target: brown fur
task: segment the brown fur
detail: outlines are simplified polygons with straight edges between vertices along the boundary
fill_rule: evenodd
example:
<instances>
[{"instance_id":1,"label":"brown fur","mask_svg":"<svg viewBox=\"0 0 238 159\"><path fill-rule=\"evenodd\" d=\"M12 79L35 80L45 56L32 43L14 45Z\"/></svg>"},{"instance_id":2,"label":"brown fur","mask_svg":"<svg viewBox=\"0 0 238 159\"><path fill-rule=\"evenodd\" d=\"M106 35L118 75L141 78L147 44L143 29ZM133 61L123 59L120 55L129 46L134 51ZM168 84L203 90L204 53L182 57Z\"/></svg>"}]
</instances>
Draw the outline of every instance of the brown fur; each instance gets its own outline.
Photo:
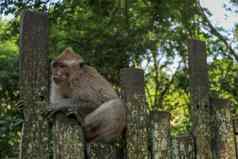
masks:
<instances>
[{"instance_id":1,"label":"brown fur","mask_svg":"<svg viewBox=\"0 0 238 159\"><path fill-rule=\"evenodd\" d=\"M86 65L82 66L83 59L79 55L74 53L71 49L66 49L55 61L52 65L52 79L51 98L51 102L53 103L70 101L70 99L80 99L78 105L80 112L80 113L84 120L83 126L84 124L87 139L89 142L100 141L109 141L115 137L120 136L124 129L126 124L126 109L124 104L119 98L117 94L110 83L103 77L98 73L96 69L90 66ZM82 101L87 102L88 105L86 107L82 107Z\"/></svg>"}]
</instances>

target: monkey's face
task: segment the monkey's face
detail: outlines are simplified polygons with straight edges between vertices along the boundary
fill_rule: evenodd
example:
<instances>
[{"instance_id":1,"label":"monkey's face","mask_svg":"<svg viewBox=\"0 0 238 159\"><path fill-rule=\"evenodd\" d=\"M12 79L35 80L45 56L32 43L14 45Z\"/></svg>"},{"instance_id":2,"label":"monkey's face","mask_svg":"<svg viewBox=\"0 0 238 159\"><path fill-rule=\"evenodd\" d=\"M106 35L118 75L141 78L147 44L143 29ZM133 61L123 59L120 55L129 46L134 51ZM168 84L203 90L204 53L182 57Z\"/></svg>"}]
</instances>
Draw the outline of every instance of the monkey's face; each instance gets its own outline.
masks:
<instances>
[{"instance_id":1,"label":"monkey's face","mask_svg":"<svg viewBox=\"0 0 238 159\"><path fill-rule=\"evenodd\" d=\"M61 84L69 81L70 69L70 67L68 65L61 61L54 61L52 64L52 77L53 81L57 84Z\"/></svg>"},{"instance_id":2,"label":"monkey's face","mask_svg":"<svg viewBox=\"0 0 238 159\"><path fill-rule=\"evenodd\" d=\"M52 71L52 79L57 85L68 84L70 83L70 79L73 79L74 76L78 74L75 72L77 72L81 70L81 65L82 67L84 63L82 57L79 55L73 52L73 50L69 48L66 48L63 52L63 53L58 56L52 63L52 67L51 65Z\"/></svg>"}]
</instances>

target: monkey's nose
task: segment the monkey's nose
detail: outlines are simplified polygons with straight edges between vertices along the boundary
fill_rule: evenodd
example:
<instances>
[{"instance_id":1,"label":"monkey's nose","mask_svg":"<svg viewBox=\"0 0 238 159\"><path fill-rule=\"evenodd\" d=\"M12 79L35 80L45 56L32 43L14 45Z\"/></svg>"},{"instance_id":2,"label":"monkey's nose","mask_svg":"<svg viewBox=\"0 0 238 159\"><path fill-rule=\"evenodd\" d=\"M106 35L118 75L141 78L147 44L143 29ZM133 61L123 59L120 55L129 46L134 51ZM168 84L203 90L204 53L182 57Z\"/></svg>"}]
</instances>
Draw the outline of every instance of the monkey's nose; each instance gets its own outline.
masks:
<instances>
[{"instance_id":1,"label":"monkey's nose","mask_svg":"<svg viewBox=\"0 0 238 159\"><path fill-rule=\"evenodd\" d=\"M55 75L56 76L60 77L62 74L61 72L56 72Z\"/></svg>"},{"instance_id":2,"label":"monkey's nose","mask_svg":"<svg viewBox=\"0 0 238 159\"><path fill-rule=\"evenodd\" d=\"M54 76L53 79L53 81L57 84L61 82L62 81L60 77L58 76Z\"/></svg>"}]
</instances>

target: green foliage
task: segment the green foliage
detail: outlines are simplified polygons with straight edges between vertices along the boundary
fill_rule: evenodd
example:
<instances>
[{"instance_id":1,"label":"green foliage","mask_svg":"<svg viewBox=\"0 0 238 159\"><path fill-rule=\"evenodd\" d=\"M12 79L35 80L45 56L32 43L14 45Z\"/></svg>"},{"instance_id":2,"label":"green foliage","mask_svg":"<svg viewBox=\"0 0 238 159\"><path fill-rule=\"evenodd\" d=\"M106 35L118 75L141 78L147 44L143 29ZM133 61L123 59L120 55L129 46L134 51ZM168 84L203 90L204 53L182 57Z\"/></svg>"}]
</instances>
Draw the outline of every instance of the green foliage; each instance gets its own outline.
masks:
<instances>
[{"instance_id":1,"label":"green foliage","mask_svg":"<svg viewBox=\"0 0 238 159\"><path fill-rule=\"evenodd\" d=\"M175 90L171 90L166 97L165 96L164 102L166 106L166 111L170 112L171 116L171 120L172 134L173 135L181 134L185 132L189 132L191 128L190 112L190 108L188 107L189 103L189 97L183 90L175 88L177 89Z\"/></svg>"},{"instance_id":2,"label":"green foliage","mask_svg":"<svg viewBox=\"0 0 238 159\"><path fill-rule=\"evenodd\" d=\"M11 13L16 17L9 22L0 22L0 96L2 100L0 110L0 144L1 154L0 158L4 157L12 152L19 139L19 129L22 118L15 108L16 101L18 97L18 91L17 83L18 77L17 54L18 50L16 45L19 37L19 15L25 9L34 9L40 11L47 11L49 15L50 26L49 35L49 48L50 58L57 56L65 48L70 46L77 52L82 55L89 64L95 66L108 79L116 85L119 83L119 70L124 67L130 67L128 66L143 68L145 72L146 89L148 106L149 110L156 109L170 111L172 118L173 134L178 134L190 130L189 113L190 109L189 104L189 92L187 45L187 40L191 38L195 38L206 41L209 60L209 73L211 85L211 92L229 99L236 105L238 104L237 84L238 80L237 69L237 64L231 59L235 58L234 54L222 36L215 31L220 31L210 25L206 18L202 13L196 0L139 0L135 1L123 0L112 1L106 0L97 1L95 0L49 0L20 0L4 0L0 2L0 12L6 14Z\"/></svg>"},{"instance_id":3,"label":"green foliage","mask_svg":"<svg viewBox=\"0 0 238 159\"><path fill-rule=\"evenodd\" d=\"M13 157L17 155L18 149L17 143L18 144L19 143L20 131L22 120L21 114L16 110L16 105L19 95L18 86L17 88L18 78L18 73L16 69L17 67L17 57L12 55L12 58L9 54L8 56L1 56L0 59L0 150L1 148L0 157L2 158L6 155L9 157L13 156ZM0 47L0 52L3 52L4 50L2 51Z\"/></svg>"},{"instance_id":4,"label":"green foliage","mask_svg":"<svg viewBox=\"0 0 238 159\"><path fill-rule=\"evenodd\" d=\"M2 36L8 34L7 27L8 29L8 24L0 21L0 35L1 39L0 40L0 150L1 148L0 154L0 158L9 157L13 157L17 155L18 150L18 146L20 134L20 130L22 121L22 118L20 113L16 111L16 103L18 99L19 95L18 86L17 87L18 81L18 68L17 66L18 62L16 41L16 37L4 38L6 37Z\"/></svg>"},{"instance_id":5,"label":"green foliage","mask_svg":"<svg viewBox=\"0 0 238 159\"><path fill-rule=\"evenodd\" d=\"M229 99L236 107L237 110L238 98L238 94L237 90L238 86L238 65L234 63L233 62L232 60L223 58L225 59L216 60L211 64L209 72L211 87L211 92L217 96L221 98Z\"/></svg>"}]
</instances>

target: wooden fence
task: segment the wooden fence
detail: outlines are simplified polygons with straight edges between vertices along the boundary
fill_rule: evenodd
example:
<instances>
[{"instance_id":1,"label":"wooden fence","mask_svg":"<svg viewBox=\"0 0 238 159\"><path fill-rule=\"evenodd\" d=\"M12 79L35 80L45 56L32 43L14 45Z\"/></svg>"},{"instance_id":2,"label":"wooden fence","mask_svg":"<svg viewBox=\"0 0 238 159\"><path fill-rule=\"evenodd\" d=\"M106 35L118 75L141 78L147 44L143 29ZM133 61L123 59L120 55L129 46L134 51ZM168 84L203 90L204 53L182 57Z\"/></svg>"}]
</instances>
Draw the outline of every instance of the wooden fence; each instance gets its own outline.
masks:
<instances>
[{"instance_id":1,"label":"wooden fence","mask_svg":"<svg viewBox=\"0 0 238 159\"><path fill-rule=\"evenodd\" d=\"M128 109L128 130L125 138L121 138L117 142L110 144L93 144L85 146L82 129L74 120L68 119L62 114L58 114L52 128L50 127L42 114L46 109L49 103L49 83L48 44L48 19L46 14L39 13L30 11L26 11L22 17L21 23L20 46L21 59L20 62L20 74L21 98L25 103L24 113L25 119L23 130L20 154L20 159L48 159L53 157L55 159L85 159L88 157L94 159L196 159L238 159L237 154L238 150L237 146L238 136L238 119L232 120L229 101L215 98L210 98L209 91L208 69L206 61L205 44L197 40L189 40L188 49L190 74L192 130L187 134L182 135L172 139L170 135L170 113L155 111L148 113L146 109L146 101L144 89L144 77L143 70L131 68L122 69L120 74L121 88L121 96L124 100Z\"/></svg>"}]
</instances>

